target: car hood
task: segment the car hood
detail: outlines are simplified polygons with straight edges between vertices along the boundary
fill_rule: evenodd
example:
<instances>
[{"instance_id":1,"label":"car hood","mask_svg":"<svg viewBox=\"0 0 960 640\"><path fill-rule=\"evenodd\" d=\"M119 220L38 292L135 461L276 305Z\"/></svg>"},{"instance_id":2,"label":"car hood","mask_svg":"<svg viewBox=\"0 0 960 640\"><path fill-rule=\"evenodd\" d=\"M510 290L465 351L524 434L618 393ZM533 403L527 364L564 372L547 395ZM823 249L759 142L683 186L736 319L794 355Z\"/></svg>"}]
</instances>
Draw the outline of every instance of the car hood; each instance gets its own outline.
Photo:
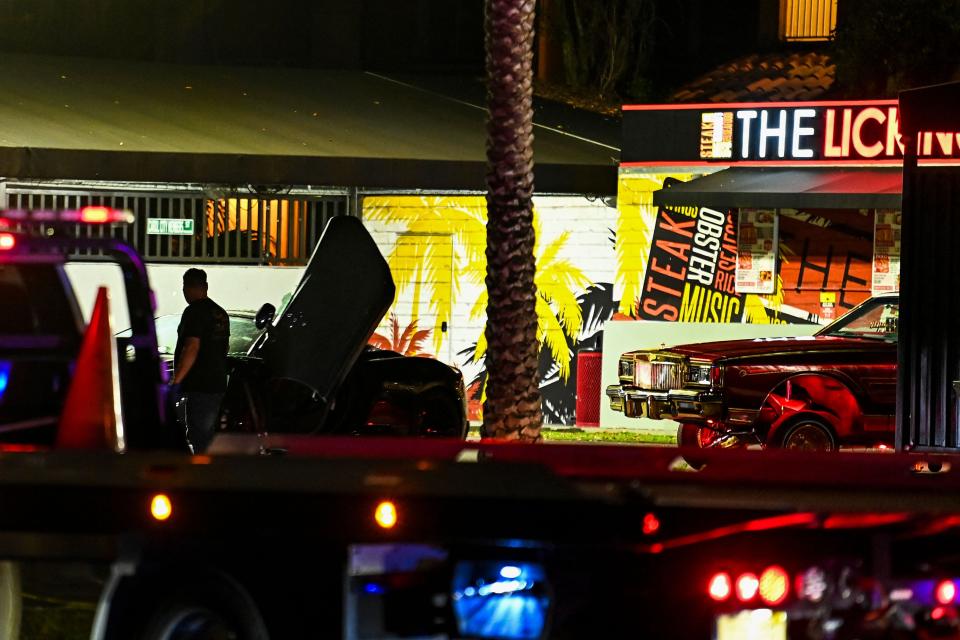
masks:
<instances>
[{"instance_id":1,"label":"car hood","mask_svg":"<svg viewBox=\"0 0 960 640\"><path fill-rule=\"evenodd\" d=\"M664 351L712 361L737 359L743 357L753 357L774 354L817 352L875 351L896 350L896 344L878 339L828 336L798 336L731 340L681 345L664 348Z\"/></svg>"},{"instance_id":2,"label":"car hood","mask_svg":"<svg viewBox=\"0 0 960 640\"><path fill-rule=\"evenodd\" d=\"M326 400L330 399L362 351L394 299L395 287L389 268L379 249L359 219L351 216L338 216L330 219L289 303L282 314L252 348L251 355L261 357L271 377L298 381Z\"/></svg>"}]
</instances>

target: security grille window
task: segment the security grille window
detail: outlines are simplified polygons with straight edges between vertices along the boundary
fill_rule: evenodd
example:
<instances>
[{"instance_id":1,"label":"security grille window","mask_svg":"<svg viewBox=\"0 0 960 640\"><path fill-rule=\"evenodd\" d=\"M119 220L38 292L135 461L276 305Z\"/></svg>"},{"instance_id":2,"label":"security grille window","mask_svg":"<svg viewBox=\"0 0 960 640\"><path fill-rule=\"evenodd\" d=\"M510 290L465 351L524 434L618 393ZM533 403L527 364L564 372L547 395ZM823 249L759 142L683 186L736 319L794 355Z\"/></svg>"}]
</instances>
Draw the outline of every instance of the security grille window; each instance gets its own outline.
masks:
<instances>
[{"instance_id":1,"label":"security grille window","mask_svg":"<svg viewBox=\"0 0 960 640\"><path fill-rule=\"evenodd\" d=\"M783 41L824 41L832 39L836 27L837 5L837 0L781 0L780 13L780 36Z\"/></svg>"},{"instance_id":2,"label":"security grille window","mask_svg":"<svg viewBox=\"0 0 960 640\"><path fill-rule=\"evenodd\" d=\"M130 226L111 226L76 227L75 234L90 237L115 237L130 242L148 262L254 264L263 265L305 265L329 217L349 214L349 197L345 195L330 195L307 197L228 197L211 199L198 192L169 193L103 192L80 192L72 190L18 190L8 185L6 191L8 208L69 209L92 205L100 205L131 210L136 221ZM96 255L79 251L74 257L97 259Z\"/></svg>"}]
</instances>

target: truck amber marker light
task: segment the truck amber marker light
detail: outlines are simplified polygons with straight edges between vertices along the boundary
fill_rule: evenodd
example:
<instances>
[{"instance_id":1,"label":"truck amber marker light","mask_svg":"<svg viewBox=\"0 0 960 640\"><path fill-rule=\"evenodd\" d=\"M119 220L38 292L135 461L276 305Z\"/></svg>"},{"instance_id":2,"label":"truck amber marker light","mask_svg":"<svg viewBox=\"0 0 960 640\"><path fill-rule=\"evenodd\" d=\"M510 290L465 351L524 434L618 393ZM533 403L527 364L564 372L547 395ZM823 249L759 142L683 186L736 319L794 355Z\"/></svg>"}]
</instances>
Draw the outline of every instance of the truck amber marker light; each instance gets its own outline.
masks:
<instances>
[{"instance_id":1,"label":"truck amber marker light","mask_svg":"<svg viewBox=\"0 0 960 640\"><path fill-rule=\"evenodd\" d=\"M393 502L384 500L380 502L377 506L374 513L374 518L379 527L385 529L391 529L396 525L398 518L397 508Z\"/></svg>"},{"instance_id":2,"label":"truck amber marker light","mask_svg":"<svg viewBox=\"0 0 960 640\"><path fill-rule=\"evenodd\" d=\"M783 568L778 566L771 566L764 570L759 579L759 585L758 589L761 600L768 605L775 606L780 604L786 600L789 592L789 576Z\"/></svg>"},{"instance_id":3,"label":"truck amber marker light","mask_svg":"<svg viewBox=\"0 0 960 640\"><path fill-rule=\"evenodd\" d=\"M150 505L150 512L153 518L158 521L165 521L169 519L172 514L172 504L170 498L165 494L160 493L153 496Z\"/></svg>"}]
</instances>

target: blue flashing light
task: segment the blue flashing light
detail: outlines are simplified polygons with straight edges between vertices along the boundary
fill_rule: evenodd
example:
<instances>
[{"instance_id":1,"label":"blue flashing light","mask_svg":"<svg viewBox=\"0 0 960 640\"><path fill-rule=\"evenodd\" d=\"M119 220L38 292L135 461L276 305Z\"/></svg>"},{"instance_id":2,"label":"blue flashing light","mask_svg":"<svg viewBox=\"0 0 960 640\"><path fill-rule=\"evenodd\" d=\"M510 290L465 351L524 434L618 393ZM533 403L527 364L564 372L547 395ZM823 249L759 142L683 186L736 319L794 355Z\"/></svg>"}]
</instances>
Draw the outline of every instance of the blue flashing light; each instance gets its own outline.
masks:
<instances>
[{"instance_id":1,"label":"blue flashing light","mask_svg":"<svg viewBox=\"0 0 960 640\"><path fill-rule=\"evenodd\" d=\"M385 592L384 588L380 584L372 582L364 584L364 592L368 594L381 594Z\"/></svg>"},{"instance_id":2,"label":"blue flashing light","mask_svg":"<svg viewBox=\"0 0 960 640\"><path fill-rule=\"evenodd\" d=\"M0 402L2 402L4 394L7 389L9 384L10 374L12 367L12 361L0 361Z\"/></svg>"},{"instance_id":3,"label":"blue flashing light","mask_svg":"<svg viewBox=\"0 0 960 640\"><path fill-rule=\"evenodd\" d=\"M511 565L506 565L501 568L499 572L499 576L507 580L513 580L520 577L522 571L519 567Z\"/></svg>"}]
</instances>

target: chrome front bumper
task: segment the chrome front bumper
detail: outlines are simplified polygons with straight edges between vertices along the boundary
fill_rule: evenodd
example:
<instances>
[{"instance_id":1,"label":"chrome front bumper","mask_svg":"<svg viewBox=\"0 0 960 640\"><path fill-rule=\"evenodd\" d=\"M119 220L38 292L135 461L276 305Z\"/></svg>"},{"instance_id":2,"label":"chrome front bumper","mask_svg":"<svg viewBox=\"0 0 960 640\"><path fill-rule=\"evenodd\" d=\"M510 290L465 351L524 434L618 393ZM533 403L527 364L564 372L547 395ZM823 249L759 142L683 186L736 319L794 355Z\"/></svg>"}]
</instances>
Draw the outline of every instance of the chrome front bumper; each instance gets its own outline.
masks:
<instances>
[{"instance_id":1,"label":"chrome front bumper","mask_svg":"<svg viewBox=\"0 0 960 640\"><path fill-rule=\"evenodd\" d=\"M723 410L721 397L701 392L677 390L665 391L653 391L612 385L607 387L606 392L612 410L624 413L628 417L677 420L692 419L721 418Z\"/></svg>"}]
</instances>

